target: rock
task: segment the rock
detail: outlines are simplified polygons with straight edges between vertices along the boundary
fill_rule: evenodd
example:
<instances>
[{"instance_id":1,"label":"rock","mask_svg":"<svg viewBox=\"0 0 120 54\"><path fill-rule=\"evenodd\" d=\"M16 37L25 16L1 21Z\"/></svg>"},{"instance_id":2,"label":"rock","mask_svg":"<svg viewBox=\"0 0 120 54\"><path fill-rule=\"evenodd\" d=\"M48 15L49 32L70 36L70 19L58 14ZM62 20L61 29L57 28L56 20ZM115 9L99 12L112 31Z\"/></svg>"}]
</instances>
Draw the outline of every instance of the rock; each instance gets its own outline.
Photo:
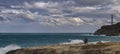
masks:
<instances>
[{"instance_id":1,"label":"rock","mask_svg":"<svg viewBox=\"0 0 120 54\"><path fill-rule=\"evenodd\" d=\"M107 25L103 26L94 33L94 35L100 35L113 36L120 36L120 21L119 23L111 25Z\"/></svg>"},{"instance_id":2,"label":"rock","mask_svg":"<svg viewBox=\"0 0 120 54\"><path fill-rule=\"evenodd\" d=\"M104 43L92 44L65 44L57 45L47 46L35 47L27 48L19 49L7 52L6 54L120 54L120 46L119 48L120 44L120 43L114 42L106 42L108 43Z\"/></svg>"}]
</instances>

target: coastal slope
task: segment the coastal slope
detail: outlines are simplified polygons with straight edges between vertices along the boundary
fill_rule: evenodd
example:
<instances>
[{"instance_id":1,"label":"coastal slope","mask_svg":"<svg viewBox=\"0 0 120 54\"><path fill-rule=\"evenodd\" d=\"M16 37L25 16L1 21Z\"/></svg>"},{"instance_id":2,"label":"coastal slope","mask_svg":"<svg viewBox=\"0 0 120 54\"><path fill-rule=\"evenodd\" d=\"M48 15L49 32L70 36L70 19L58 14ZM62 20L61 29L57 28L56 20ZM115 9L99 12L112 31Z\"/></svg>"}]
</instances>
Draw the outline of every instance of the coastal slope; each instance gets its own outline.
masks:
<instances>
[{"instance_id":1,"label":"coastal slope","mask_svg":"<svg viewBox=\"0 0 120 54\"><path fill-rule=\"evenodd\" d=\"M103 26L94 33L94 35L100 35L113 36L120 36L120 21L119 23L111 25L105 25Z\"/></svg>"},{"instance_id":2,"label":"coastal slope","mask_svg":"<svg viewBox=\"0 0 120 54\"><path fill-rule=\"evenodd\" d=\"M19 49L7 52L6 54L120 54L120 46L119 48L120 44L120 43L114 42L109 42L105 43L99 42L100 43L92 44L60 44L56 45L48 46L35 47L27 48Z\"/></svg>"}]
</instances>

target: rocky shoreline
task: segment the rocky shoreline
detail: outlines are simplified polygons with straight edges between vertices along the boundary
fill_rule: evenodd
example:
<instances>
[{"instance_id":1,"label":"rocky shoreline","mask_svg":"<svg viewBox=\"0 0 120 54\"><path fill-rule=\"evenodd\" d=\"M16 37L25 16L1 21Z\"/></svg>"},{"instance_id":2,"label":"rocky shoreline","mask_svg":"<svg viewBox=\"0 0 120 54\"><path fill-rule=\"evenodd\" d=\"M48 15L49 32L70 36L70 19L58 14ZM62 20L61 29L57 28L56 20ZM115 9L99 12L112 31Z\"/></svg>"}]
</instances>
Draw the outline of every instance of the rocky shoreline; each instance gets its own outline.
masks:
<instances>
[{"instance_id":1,"label":"rocky shoreline","mask_svg":"<svg viewBox=\"0 0 120 54\"><path fill-rule=\"evenodd\" d=\"M116 23L118 24L109 25L105 25L103 26L94 33L94 35L100 35L113 36L120 36L120 22Z\"/></svg>"},{"instance_id":2,"label":"rocky shoreline","mask_svg":"<svg viewBox=\"0 0 120 54\"><path fill-rule=\"evenodd\" d=\"M10 51L5 54L120 54L120 42L108 42L104 43L100 42L99 43L93 44L62 44L47 46L33 47L20 49Z\"/></svg>"}]
</instances>

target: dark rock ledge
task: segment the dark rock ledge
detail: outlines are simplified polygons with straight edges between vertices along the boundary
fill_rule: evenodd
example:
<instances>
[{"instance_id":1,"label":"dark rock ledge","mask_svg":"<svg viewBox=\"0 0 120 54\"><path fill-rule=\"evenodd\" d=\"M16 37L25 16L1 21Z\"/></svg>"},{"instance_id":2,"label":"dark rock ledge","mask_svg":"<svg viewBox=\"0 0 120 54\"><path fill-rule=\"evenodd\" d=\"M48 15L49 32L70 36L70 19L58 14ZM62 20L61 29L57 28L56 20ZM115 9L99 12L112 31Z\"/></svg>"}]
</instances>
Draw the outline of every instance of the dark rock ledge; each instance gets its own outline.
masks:
<instances>
[{"instance_id":1,"label":"dark rock ledge","mask_svg":"<svg viewBox=\"0 0 120 54\"><path fill-rule=\"evenodd\" d=\"M27 48L19 49L7 52L6 54L120 54L120 43L112 42L106 42L108 43L104 43L90 44L62 44L58 45L46 46L42 47L44 46L39 47L35 47Z\"/></svg>"}]
</instances>

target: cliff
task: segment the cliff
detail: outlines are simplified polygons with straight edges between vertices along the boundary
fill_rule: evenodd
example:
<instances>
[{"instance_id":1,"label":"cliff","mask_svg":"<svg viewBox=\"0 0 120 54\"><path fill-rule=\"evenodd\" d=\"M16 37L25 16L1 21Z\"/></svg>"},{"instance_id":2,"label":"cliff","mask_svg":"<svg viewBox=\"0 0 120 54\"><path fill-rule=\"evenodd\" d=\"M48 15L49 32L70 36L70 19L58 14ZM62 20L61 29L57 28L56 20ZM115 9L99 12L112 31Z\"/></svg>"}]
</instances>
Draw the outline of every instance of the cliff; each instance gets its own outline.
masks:
<instances>
[{"instance_id":1,"label":"cliff","mask_svg":"<svg viewBox=\"0 0 120 54\"><path fill-rule=\"evenodd\" d=\"M111 25L107 25L103 26L94 33L94 35L101 35L114 36L119 36L120 34L120 21L119 23Z\"/></svg>"},{"instance_id":2,"label":"cliff","mask_svg":"<svg viewBox=\"0 0 120 54\"><path fill-rule=\"evenodd\" d=\"M101 43L93 44L63 44L48 46L35 47L27 48L19 49L11 51L10 51L7 53L5 54L120 54L120 46L119 48L120 44L120 43L113 42L103 43L99 42Z\"/></svg>"}]
</instances>

